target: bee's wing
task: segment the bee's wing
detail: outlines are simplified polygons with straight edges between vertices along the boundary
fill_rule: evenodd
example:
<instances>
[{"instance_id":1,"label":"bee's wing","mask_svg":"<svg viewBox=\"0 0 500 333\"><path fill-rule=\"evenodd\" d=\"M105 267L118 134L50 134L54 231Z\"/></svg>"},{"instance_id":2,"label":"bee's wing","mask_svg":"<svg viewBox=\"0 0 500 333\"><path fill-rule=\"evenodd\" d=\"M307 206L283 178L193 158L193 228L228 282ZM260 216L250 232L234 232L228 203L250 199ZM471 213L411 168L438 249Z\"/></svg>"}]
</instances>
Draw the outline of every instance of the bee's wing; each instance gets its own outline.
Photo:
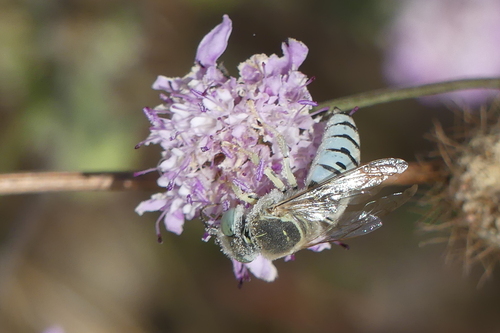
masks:
<instances>
[{"instance_id":1,"label":"bee's wing","mask_svg":"<svg viewBox=\"0 0 500 333\"><path fill-rule=\"evenodd\" d=\"M405 171L408 167L408 163L401 159L389 158L374 161L328 179L321 183L313 187L301 191L274 206L278 209L297 210L305 210L322 207L328 208L330 204L337 205L341 199L348 198L365 194L373 194L374 188L381 184L391 176L399 174ZM331 206L325 213L324 220L332 211Z\"/></svg>"},{"instance_id":2,"label":"bee's wing","mask_svg":"<svg viewBox=\"0 0 500 333\"><path fill-rule=\"evenodd\" d=\"M381 226L379 218L400 206L414 194L416 188L406 190L403 194L398 193L374 200L372 195L379 191L379 186L391 176L399 174L405 171L409 165L404 160L393 158L389 158L374 161L331 178L310 189L300 192L273 207L281 214L290 213L301 225L313 225L307 230L312 230L310 234L306 236L307 240L303 246L307 247L320 243L357 236L370 232Z\"/></svg>"},{"instance_id":3,"label":"bee's wing","mask_svg":"<svg viewBox=\"0 0 500 333\"><path fill-rule=\"evenodd\" d=\"M348 205L345 210L338 219L336 224L325 228L323 233L319 237L312 241L306 247L322 243L356 237L369 233L381 227L382 223L380 217L384 216L391 212L409 200L415 193L417 189L418 185L414 185L402 192L391 194L363 204Z\"/></svg>"}]
</instances>

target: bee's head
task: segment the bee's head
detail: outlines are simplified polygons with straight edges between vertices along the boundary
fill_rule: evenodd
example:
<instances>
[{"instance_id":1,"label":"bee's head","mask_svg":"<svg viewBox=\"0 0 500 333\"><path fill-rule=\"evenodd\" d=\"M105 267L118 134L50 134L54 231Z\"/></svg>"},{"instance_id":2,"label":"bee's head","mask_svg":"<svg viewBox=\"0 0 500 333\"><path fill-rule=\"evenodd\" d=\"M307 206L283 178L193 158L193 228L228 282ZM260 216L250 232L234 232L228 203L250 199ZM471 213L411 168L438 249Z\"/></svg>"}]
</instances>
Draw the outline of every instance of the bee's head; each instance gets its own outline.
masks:
<instances>
[{"instance_id":1,"label":"bee's head","mask_svg":"<svg viewBox=\"0 0 500 333\"><path fill-rule=\"evenodd\" d=\"M248 263L253 261L260 253L260 247L255 242L247 226L245 218L245 210L242 205L238 205L236 208L232 208L225 212L221 218L220 227L217 234L217 238L223 252L230 258L243 263Z\"/></svg>"}]
</instances>

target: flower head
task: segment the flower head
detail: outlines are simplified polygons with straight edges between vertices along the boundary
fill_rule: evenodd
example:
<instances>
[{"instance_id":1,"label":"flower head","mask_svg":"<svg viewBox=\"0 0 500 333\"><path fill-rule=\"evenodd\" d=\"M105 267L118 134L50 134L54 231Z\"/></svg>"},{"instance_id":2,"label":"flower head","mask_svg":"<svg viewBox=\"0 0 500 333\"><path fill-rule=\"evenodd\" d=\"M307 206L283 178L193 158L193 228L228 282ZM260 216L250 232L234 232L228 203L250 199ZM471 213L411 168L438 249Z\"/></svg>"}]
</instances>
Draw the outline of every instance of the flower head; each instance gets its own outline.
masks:
<instances>
[{"instance_id":1,"label":"flower head","mask_svg":"<svg viewBox=\"0 0 500 333\"><path fill-rule=\"evenodd\" d=\"M282 46L283 56L258 54L238 65L239 77L230 77L216 62L225 50L232 27L231 19L225 14L222 22L203 38L197 51L195 64L186 76L170 78L159 76L152 88L166 92L161 97L164 103L154 108L145 108L144 112L151 123L150 136L138 145L160 144L163 149L162 158L156 169L160 174L157 185L167 188L165 192L156 194L139 205L135 210L140 214L149 211L162 211L156 228L159 235L159 221L163 220L168 231L181 234L185 221L200 217L202 211L213 219L210 223L216 223L223 212L241 202L241 193L254 193L261 196L269 192L274 186L264 174L264 169L269 168L278 174L284 169L283 156L275 133L281 133L290 150L291 168L298 180L303 182L309 165L317 148L317 144L313 142L315 122L309 113L314 104L306 86L311 82L298 68L306 58L308 48L302 43L291 38ZM235 274L241 279L248 274L247 269L260 278L270 281L276 277L276 269L268 260L260 258L249 264L234 263Z\"/></svg>"}]
</instances>

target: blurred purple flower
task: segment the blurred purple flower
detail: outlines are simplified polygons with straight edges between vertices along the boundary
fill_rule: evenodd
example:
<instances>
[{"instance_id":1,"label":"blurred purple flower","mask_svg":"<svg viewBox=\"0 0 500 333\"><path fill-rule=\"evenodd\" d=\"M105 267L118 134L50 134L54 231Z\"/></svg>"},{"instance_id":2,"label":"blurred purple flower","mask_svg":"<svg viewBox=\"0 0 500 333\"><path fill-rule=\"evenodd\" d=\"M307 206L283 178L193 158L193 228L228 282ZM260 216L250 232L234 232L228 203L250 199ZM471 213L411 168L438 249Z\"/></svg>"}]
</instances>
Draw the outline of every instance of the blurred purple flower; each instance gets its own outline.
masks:
<instances>
[{"instance_id":1,"label":"blurred purple flower","mask_svg":"<svg viewBox=\"0 0 500 333\"><path fill-rule=\"evenodd\" d=\"M145 172L156 170L160 173L158 185L166 188L165 192L156 194L136 207L136 212L142 215L145 211L162 211L157 224L157 233L160 238L159 222L163 220L167 230L178 234L182 233L185 220L191 220L200 216L202 211L210 217L211 223L217 223L223 211L241 202L235 192L252 192L261 196L267 193L274 187L270 180L262 174L266 166L278 173L283 169L283 157L274 133L281 133L290 149L291 167L299 182L303 182L309 165L317 149L314 132L316 123L309 113L314 104L306 86L311 82L305 75L297 70L307 56L308 50L304 44L291 38L281 46L284 56L257 54L239 65L239 77L228 76L222 67L217 65L217 60L225 50L232 27L232 21L225 15L222 22L204 37L198 48L195 64L186 76L171 78L160 76L153 85L153 89L166 91L166 95L160 95L164 103L154 108L144 108L145 113L152 125L149 137L138 145L160 144L163 149L161 161L156 168ZM248 278L248 270L261 279L271 282L277 275L276 269L268 259L259 258L250 264L233 263L236 276L241 280Z\"/></svg>"},{"instance_id":2,"label":"blurred purple flower","mask_svg":"<svg viewBox=\"0 0 500 333\"><path fill-rule=\"evenodd\" d=\"M43 331L43 333L65 333L64 329L60 326L51 326Z\"/></svg>"},{"instance_id":3,"label":"blurred purple flower","mask_svg":"<svg viewBox=\"0 0 500 333\"><path fill-rule=\"evenodd\" d=\"M393 22L384 36L386 42L384 72L388 81L394 84L409 85L431 83L441 81L457 79L500 76L500 0L483 0L479 1L463 0L406 0L400 2L400 7ZM426 97L425 101L433 103L450 100L462 104L476 105L481 103L498 92L490 90L469 90L444 94L433 97Z\"/></svg>"}]
</instances>

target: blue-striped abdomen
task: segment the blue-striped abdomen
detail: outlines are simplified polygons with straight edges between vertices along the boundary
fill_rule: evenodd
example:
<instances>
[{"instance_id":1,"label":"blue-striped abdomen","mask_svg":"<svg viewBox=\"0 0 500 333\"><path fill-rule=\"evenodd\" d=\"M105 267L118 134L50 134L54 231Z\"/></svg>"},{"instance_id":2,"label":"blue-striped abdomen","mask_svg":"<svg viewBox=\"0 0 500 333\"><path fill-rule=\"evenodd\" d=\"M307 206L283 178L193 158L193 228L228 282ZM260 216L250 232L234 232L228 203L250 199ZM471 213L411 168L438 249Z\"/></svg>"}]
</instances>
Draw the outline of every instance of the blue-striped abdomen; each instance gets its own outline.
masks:
<instances>
[{"instance_id":1,"label":"blue-striped abdomen","mask_svg":"<svg viewBox=\"0 0 500 333\"><path fill-rule=\"evenodd\" d=\"M360 146L359 135L353 119L349 114L336 108L332 116L327 123L325 129L322 140L311 166L306 182L306 186L312 186L334 176L359 166L360 160Z\"/></svg>"}]
</instances>

